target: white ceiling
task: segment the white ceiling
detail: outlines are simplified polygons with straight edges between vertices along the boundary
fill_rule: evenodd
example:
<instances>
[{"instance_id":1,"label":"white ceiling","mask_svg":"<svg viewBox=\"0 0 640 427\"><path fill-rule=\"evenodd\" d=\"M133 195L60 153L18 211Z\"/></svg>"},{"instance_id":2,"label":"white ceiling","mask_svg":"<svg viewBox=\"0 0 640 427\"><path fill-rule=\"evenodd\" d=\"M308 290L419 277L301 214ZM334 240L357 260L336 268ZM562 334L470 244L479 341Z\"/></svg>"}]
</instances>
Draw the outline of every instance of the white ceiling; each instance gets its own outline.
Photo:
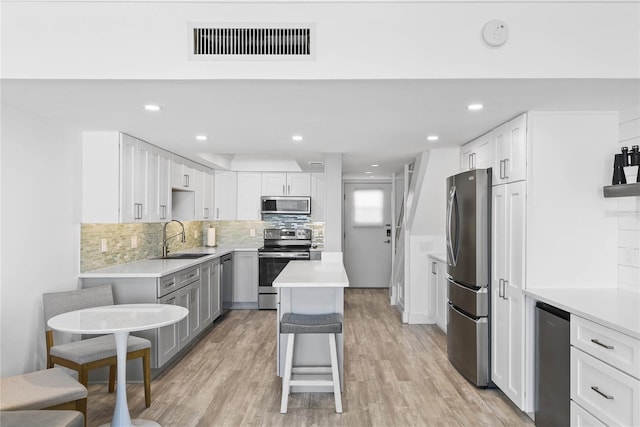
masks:
<instances>
[{"instance_id":1,"label":"white ceiling","mask_svg":"<svg viewBox=\"0 0 640 427\"><path fill-rule=\"evenodd\" d=\"M155 80L2 80L2 103L52 119L63 126L85 131L100 130L116 130L125 132L178 154L211 164L208 159L221 154L291 155L304 167L308 160L321 160L324 152L343 152L343 171L346 177L365 176L364 171L373 171L373 177L385 177L398 170L418 153L432 147L461 145L520 113L530 110L621 110L640 103L640 80L589 79L494 79L490 80L230 80L159 81ZM472 102L484 103L485 109L478 112L467 111L466 105ZM163 109L155 114L141 108L148 103L160 104ZM427 143L426 136L434 133L441 138L437 143ZM293 134L303 134L304 141L296 144L290 140ZM207 134L209 139L205 142L195 141L195 134ZM380 164L373 170L370 164Z\"/></svg>"}]
</instances>

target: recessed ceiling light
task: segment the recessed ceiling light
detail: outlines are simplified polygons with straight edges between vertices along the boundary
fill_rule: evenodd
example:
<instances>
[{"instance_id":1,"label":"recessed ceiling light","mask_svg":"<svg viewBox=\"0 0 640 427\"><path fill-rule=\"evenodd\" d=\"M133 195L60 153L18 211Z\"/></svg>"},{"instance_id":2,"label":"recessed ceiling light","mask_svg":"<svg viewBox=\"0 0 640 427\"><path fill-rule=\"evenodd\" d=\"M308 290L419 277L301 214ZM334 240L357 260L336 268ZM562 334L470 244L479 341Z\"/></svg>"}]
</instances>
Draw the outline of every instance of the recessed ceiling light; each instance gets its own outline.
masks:
<instances>
[{"instance_id":1,"label":"recessed ceiling light","mask_svg":"<svg viewBox=\"0 0 640 427\"><path fill-rule=\"evenodd\" d=\"M303 141L303 136L301 135L294 135L291 137L292 141L298 142Z\"/></svg>"},{"instance_id":2,"label":"recessed ceiling light","mask_svg":"<svg viewBox=\"0 0 640 427\"><path fill-rule=\"evenodd\" d=\"M150 111L157 111L161 110L161 107L157 105L152 104L148 104L144 106L145 110Z\"/></svg>"},{"instance_id":3,"label":"recessed ceiling light","mask_svg":"<svg viewBox=\"0 0 640 427\"><path fill-rule=\"evenodd\" d=\"M196 138L199 141L205 141L209 138L205 135L196 135L195 139Z\"/></svg>"},{"instance_id":4,"label":"recessed ceiling light","mask_svg":"<svg viewBox=\"0 0 640 427\"><path fill-rule=\"evenodd\" d=\"M483 109L483 104L470 104L467 106L468 110L470 110L474 111Z\"/></svg>"},{"instance_id":5,"label":"recessed ceiling light","mask_svg":"<svg viewBox=\"0 0 640 427\"><path fill-rule=\"evenodd\" d=\"M427 138L428 141L436 141L440 138L436 135L429 135Z\"/></svg>"},{"instance_id":6,"label":"recessed ceiling light","mask_svg":"<svg viewBox=\"0 0 640 427\"><path fill-rule=\"evenodd\" d=\"M370 171L367 171L363 173L367 174L372 174L372 172Z\"/></svg>"},{"instance_id":7,"label":"recessed ceiling light","mask_svg":"<svg viewBox=\"0 0 640 427\"><path fill-rule=\"evenodd\" d=\"M379 165L377 164L371 164L371 167L379 167Z\"/></svg>"}]
</instances>

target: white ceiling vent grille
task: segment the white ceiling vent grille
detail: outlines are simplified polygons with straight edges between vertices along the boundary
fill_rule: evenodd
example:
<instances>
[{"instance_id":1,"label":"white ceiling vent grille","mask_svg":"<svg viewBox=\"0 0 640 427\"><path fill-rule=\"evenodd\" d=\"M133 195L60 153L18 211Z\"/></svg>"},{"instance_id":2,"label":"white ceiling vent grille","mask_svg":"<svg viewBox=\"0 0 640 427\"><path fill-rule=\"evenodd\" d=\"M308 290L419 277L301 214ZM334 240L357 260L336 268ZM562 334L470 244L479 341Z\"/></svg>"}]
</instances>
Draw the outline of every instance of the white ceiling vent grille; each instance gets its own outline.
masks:
<instances>
[{"instance_id":1,"label":"white ceiling vent grille","mask_svg":"<svg viewBox=\"0 0 640 427\"><path fill-rule=\"evenodd\" d=\"M192 25L190 26L192 42L190 54L192 59L275 59L308 59L313 56L312 41L312 26L308 25L240 25Z\"/></svg>"}]
</instances>

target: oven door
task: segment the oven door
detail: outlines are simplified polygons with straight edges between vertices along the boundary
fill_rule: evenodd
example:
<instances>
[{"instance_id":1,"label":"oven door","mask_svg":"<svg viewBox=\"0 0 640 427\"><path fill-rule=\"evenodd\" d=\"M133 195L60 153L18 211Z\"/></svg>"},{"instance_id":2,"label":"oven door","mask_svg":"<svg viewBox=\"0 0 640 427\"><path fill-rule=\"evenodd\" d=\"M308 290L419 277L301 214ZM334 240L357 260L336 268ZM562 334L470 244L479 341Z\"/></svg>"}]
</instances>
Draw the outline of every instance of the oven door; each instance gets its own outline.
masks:
<instances>
[{"instance_id":1,"label":"oven door","mask_svg":"<svg viewBox=\"0 0 640 427\"><path fill-rule=\"evenodd\" d=\"M291 260L310 260L310 252L259 252L259 308L267 308L276 309L275 305L277 289L272 286L273 281Z\"/></svg>"}]
</instances>

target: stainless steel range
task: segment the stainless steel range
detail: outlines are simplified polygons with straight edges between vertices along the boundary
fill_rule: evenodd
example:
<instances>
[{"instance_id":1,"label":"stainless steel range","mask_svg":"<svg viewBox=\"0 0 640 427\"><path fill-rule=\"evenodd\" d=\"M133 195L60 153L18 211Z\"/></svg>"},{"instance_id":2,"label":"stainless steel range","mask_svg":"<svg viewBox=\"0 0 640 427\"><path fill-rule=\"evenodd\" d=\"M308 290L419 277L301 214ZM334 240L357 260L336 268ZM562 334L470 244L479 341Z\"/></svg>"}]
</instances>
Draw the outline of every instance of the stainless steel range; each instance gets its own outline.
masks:
<instances>
[{"instance_id":1,"label":"stainless steel range","mask_svg":"<svg viewBox=\"0 0 640 427\"><path fill-rule=\"evenodd\" d=\"M274 279L278 276L290 260L309 260L312 234L310 229L297 228L299 229L264 229L264 246L258 249L259 267L259 288L258 303L259 309L277 309L277 289L273 288L272 283Z\"/></svg>"}]
</instances>

